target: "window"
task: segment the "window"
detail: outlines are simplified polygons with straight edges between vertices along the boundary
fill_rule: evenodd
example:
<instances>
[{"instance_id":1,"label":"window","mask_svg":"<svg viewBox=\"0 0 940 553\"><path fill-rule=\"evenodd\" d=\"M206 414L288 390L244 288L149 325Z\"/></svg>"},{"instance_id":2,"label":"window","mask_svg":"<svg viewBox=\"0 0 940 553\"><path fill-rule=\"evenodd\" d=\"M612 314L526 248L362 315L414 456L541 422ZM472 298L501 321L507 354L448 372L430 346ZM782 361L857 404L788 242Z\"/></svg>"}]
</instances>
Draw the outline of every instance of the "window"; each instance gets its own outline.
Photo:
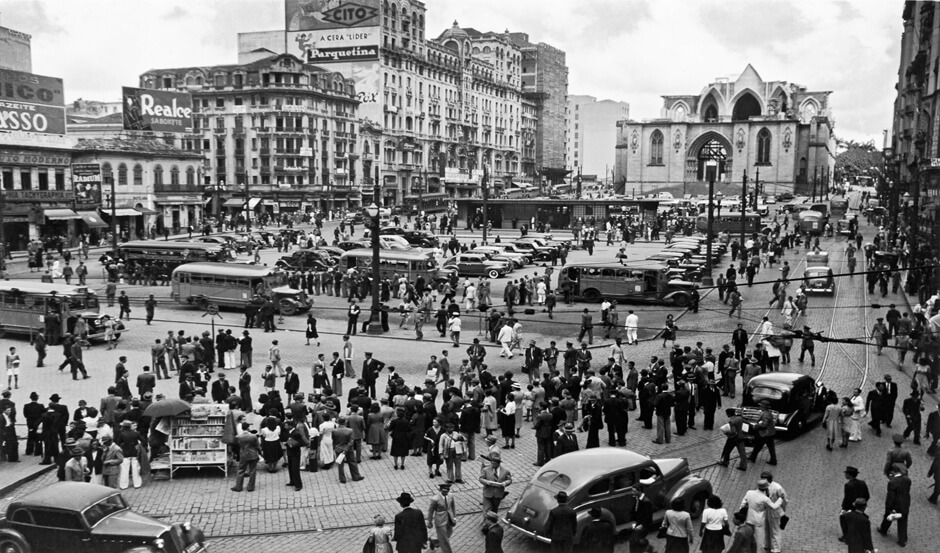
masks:
<instances>
[{"instance_id":1,"label":"window","mask_svg":"<svg viewBox=\"0 0 940 553\"><path fill-rule=\"evenodd\" d=\"M38 190L48 190L49 185L48 172L41 169L38 175Z\"/></svg>"},{"instance_id":2,"label":"window","mask_svg":"<svg viewBox=\"0 0 940 553\"><path fill-rule=\"evenodd\" d=\"M759 165L770 165L771 138L771 132L766 128L762 128L758 134L758 140L757 163Z\"/></svg>"},{"instance_id":3,"label":"window","mask_svg":"<svg viewBox=\"0 0 940 553\"><path fill-rule=\"evenodd\" d=\"M650 165L663 165L663 142L664 140L663 135L659 130L655 130L651 136L650 141L651 152L650 153Z\"/></svg>"},{"instance_id":4,"label":"window","mask_svg":"<svg viewBox=\"0 0 940 553\"><path fill-rule=\"evenodd\" d=\"M593 496L605 494L610 491L610 482L608 479L604 479L593 484L588 491L588 496Z\"/></svg>"},{"instance_id":5,"label":"window","mask_svg":"<svg viewBox=\"0 0 940 553\"><path fill-rule=\"evenodd\" d=\"M2 174L2 182L4 190L13 190L14 184L13 171L4 170Z\"/></svg>"},{"instance_id":6,"label":"window","mask_svg":"<svg viewBox=\"0 0 940 553\"><path fill-rule=\"evenodd\" d=\"M196 183L195 174L195 170L192 166L188 166L186 170L186 185L190 187L194 187Z\"/></svg>"},{"instance_id":7,"label":"window","mask_svg":"<svg viewBox=\"0 0 940 553\"><path fill-rule=\"evenodd\" d=\"M224 99L222 98L217 98L216 101L216 107L219 108L224 108L225 104Z\"/></svg>"},{"instance_id":8,"label":"window","mask_svg":"<svg viewBox=\"0 0 940 553\"><path fill-rule=\"evenodd\" d=\"M65 174L63 169L56 169L55 176L55 190L65 190Z\"/></svg>"},{"instance_id":9,"label":"window","mask_svg":"<svg viewBox=\"0 0 940 553\"><path fill-rule=\"evenodd\" d=\"M120 163L118 169L118 185L128 185L128 180L127 167L125 163Z\"/></svg>"},{"instance_id":10,"label":"window","mask_svg":"<svg viewBox=\"0 0 940 553\"><path fill-rule=\"evenodd\" d=\"M170 171L171 185L177 187L180 183L180 172L178 166L173 166Z\"/></svg>"},{"instance_id":11,"label":"window","mask_svg":"<svg viewBox=\"0 0 940 553\"><path fill-rule=\"evenodd\" d=\"M636 485L636 478L635 473L629 472L616 476L614 480L614 490L618 491L630 488Z\"/></svg>"},{"instance_id":12,"label":"window","mask_svg":"<svg viewBox=\"0 0 940 553\"><path fill-rule=\"evenodd\" d=\"M21 190L31 190L32 188L31 172L27 171L21 171Z\"/></svg>"},{"instance_id":13,"label":"window","mask_svg":"<svg viewBox=\"0 0 940 553\"><path fill-rule=\"evenodd\" d=\"M153 175L154 177L153 181L155 186L163 186L163 170L161 165L155 165L153 171Z\"/></svg>"},{"instance_id":14,"label":"window","mask_svg":"<svg viewBox=\"0 0 940 553\"><path fill-rule=\"evenodd\" d=\"M36 525L45 527L69 530L79 530L84 529L77 513L71 512L52 510L35 509L32 512Z\"/></svg>"},{"instance_id":15,"label":"window","mask_svg":"<svg viewBox=\"0 0 940 553\"><path fill-rule=\"evenodd\" d=\"M143 185L143 170L141 164L135 164L133 171L133 181L134 185Z\"/></svg>"},{"instance_id":16,"label":"window","mask_svg":"<svg viewBox=\"0 0 940 553\"><path fill-rule=\"evenodd\" d=\"M32 518L29 512L25 509L19 509L12 514L11 520L14 522L26 524L32 524Z\"/></svg>"},{"instance_id":17,"label":"window","mask_svg":"<svg viewBox=\"0 0 940 553\"><path fill-rule=\"evenodd\" d=\"M112 167L110 163L106 162L101 165L101 175L102 179L101 184L109 187L113 179Z\"/></svg>"}]
</instances>

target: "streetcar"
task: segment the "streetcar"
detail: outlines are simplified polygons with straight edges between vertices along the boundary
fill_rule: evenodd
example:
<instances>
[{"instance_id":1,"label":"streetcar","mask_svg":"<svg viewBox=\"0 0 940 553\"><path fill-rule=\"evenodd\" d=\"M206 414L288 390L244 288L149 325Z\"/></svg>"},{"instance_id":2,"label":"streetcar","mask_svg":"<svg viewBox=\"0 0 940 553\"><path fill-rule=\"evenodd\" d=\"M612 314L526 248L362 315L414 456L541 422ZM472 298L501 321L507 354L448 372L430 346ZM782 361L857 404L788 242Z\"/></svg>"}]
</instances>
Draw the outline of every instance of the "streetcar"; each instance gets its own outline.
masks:
<instances>
[{"instance_id":1,"label":"streetcar","mask_svg":"<svg viewBox=\"0 0 940 553\"><path fill-rule=\"evenodd\" d=\"M588 264L569 264L561 270L559 278L559 294L564 294L566 289L573 299L596 303L603 298L633 302L667 304L684 307L690 304L693 282L672 278L668 264L645 260L636 262L628 262L623 265L612 263Z\"/></svg>"},{"instance_id":2,"label":"streetcar","mask_svg":"<svg viewBox=\"0 0 940 553\"><path fill-rule=\"evenodd\" d=\"M450 269L439 268L434 257L422 252L383 249L379 251L379 267L380 277L390 279L395 275L402 276L413 283L419 277L423 277L426 283L436 283L447 279L457 272ZM343 253L338 266L344 272L350 269L354 269L367 276L371 276L372 272L373 253L371 248L356 248Z\"/></svg>"},{"instance_id":3,"label":"streetcar","mask_svg":"<svg viewBox=\"0 0 940 553\"><path fill-rule=\"evenodd\" d=\"M826 218L823 213L813 210L807 210L799 213L797 225L801 233L812 235L821 235L824 231L826 223Z\"/></svg>"},{"instance_id":4,"label":"streetcar","mask_svg":"<svg viewBox=\"0 0 940 553\"><path fill-rule=\"evenodd\" d=\"M244 308L256 295L268 297L276 304L281 314L289 316L309 310L312 306L312 302L302 290L291 288L287 285L287 274L282 269L249 264L199 262L180 265L172 272L171 287L171 298L178 303L186 305L194 305L202 309L206 309L210 303L225 307Z\"/></svg>"},{"instance_id":5,"label":"streetcar","mask_svg":"<svg viewBox=\"0 0 940 553\"><path fill-rule=\"evenodd\" d=\"M729 213L713 213L713 222L712 233L716 235L725 232L733 234L740 233L742 226L742 217L740 212L731 212ZM761 231L761 216L756 213L746 213L744 216L744 231L747 236ZM708 232L708 218L707 213L696 217L696 229L707 236Z\"/></svg>"},{"instance_id":6,"label":"streetcar","mask_svg":"<svg viewBox=\"0 0 940 553\"><path fill-rule=\"evenodd\" d=\"M133 262L139 264L148 264L156 262L163 262L169 270L185 263L198 262L222 262L234 258L234 252L225 246L218 243L162 241L130 241L118 246L117 255L127 262Z\"/></svg>"},{"instance_id":7,"label":"streetcar","mask_svg":"<svg viewBox=\"0 0 940 553\"><path fill-rule=\"evenodd\" d=\"M0 280L0 334L7 332L32 335L41 331L45 331L48 343L56 344L61 336L71 331L79 318L96 318L100 310L99 302L96 293L85 285L70 285L38 282L34 280Z\"/></svg>"},{"instance_id":8,"label":"streetcar","mask_svg":"<svg viewBox=\"0 0 940 553\"><path fill-rule=\"evenodd\" d=\"M829 208L829 212L832 217L837 218L843 217L847 213L849 209L849 203L847 199L841 198L833 198L830 202Z\"/></svg>"}]
</instances>

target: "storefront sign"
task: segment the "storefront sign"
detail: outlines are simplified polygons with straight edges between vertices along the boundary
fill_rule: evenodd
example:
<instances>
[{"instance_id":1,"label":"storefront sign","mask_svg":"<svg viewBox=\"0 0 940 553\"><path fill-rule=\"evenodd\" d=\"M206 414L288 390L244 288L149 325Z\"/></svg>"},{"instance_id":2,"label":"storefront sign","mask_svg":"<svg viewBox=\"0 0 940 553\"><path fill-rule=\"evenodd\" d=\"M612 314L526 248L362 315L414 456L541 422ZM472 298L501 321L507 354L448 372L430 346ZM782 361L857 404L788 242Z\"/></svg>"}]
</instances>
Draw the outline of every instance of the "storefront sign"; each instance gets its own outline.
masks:
<instances>
[{"instance_id":1,"label":"storefront sign","mask_svg":"<svg viewBox=\"0 0 940 553\"><path fill-rule=\"evenodd\" d=\"M42 134L15 132L0 132L0 145L19 147L28 146L43 148L71 148L71 141L64 135Z\"/></svg>"},{"instance_id":2,"label":"storefront sign","mask_svg":"<svg viewBox=\"0 0 940 553\"><path fill-rule=\"evenodd\" d=\"M295 209L300 207L300 201L285 201L283 200L279 202L281 208L289 208Z\"/></svg>"},{"instance_id":3,"label":"storefront sign","mask_svg":"<svg viewBox=\"0 0 940 553\"><path fill-rule=\"evenodd\" d=\"M54 202L70 202L75 199L73 191L57 190L6 190L3 195L5 200L12 201Z\"/></svg>"},{"instance_id":4,"label":"storefront sign","mask_svg":"<svg viewBox=\"0 0 940 553\"><path fill-rule=\"evenodd\" d=\"M125 130L140 130L164 132L191 132L193 127L192 108L192 99L191 94L156 90L123 87L123 121Z\"/></svg>"},{"instance_id":5,"label":"storefront sign","mask_svg":"<svg viewBox=\"0 0 940 553\"><path fill-rule=\"evenodd\" d=\"M71 158L69 154L35 152L26 150L6 150L0 150L0 164L23 165L67 166L71 164Z\"/></svg>"},{"instance_id":6,"label":"storefront sign","mask_svg":"<svg viewBox=\"0 0 940 553\"><path fill-rule=\"evenodd\" d=\"M0 70L0 131L20 133L31 133L65 135L64 87L62 79L9 70Z\"/></svg>"},{"instance_id":7,"label":"storefront sign","mask_svg":"<svg viewBox=\"0 0 940 553\"><path fill-rule=\"evenodd\" d=\"M80 204L91 204L100 205L101 201L101 172L100 165L92 163L85 163L72 165L72 180L75 192L75 201Z\"/></svg>"},{"instance_id":8,"label":"storefront sign","mask_svg":"<svg viewBox=\"0 0 940 553\"><path fill-rule=\"evenodd\" d=\"M0 100L0 131L36 133L61 135L65 134L65 113L63 108L59 108L25 103L11 102Z\"/></svg>"},{"instance_id":9,"label":"storefront sign","mask_svg":"<svg viewBox=\"0 0 940 553\"><path fill-rule=\"evenodd\" d=\"M940 158L930 158L929 163L930 161L929 166L932 168L936 168L940 167Z\"/></svg>"}]
</instances>

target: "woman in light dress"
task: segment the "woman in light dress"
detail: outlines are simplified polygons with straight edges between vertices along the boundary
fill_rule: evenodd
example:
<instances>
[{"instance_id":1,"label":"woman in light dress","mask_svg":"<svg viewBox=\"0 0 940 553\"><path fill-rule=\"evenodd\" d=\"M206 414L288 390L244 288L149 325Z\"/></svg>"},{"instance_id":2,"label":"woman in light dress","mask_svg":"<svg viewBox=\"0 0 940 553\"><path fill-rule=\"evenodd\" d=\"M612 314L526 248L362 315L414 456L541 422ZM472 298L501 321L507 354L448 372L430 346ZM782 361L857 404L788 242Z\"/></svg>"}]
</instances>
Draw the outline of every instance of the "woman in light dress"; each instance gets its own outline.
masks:
<instances>
[{"instance_id":1,"label":"woman in light dress","mask_svg":"<svg viewBox=\"0 0 940 553\"><path fill-rule=\"evenodd\" d=\"M853 408L853 412L851 416L850 431L849 441L858 442L862 440L860 422L861 416L865 409L864 399L862 396L861 389L856 388L850 400Z\"/></svg>"},{"instance_id":2,"label":"woman in light dress","mask_svg":"<svg viewBox=\"0 0 940 553\"><path fill-rule=\"evenodd\" d=\"M855 412L850 397L843 397L840 409L840 420L842 424L842 442L839 447L842 448L847 448L852 429L852 414Z\"/></svg>"},{"instance_id":3,"label":"woman in light dress","mask_svg":"<svg viewBox=\"0 0 940 553\"><path fill-rule=\"evenodd\" d=\"M831 451L838 441L841 443L842 428L841 419L841 407L838 401L838 397L833 393L827 397L827 405L824 412L822 423L826 431L826 449Z\"/></svg>"},{"instance_id":4,"label":"woman in light dress","mask_svg":"<svg viewBox=\"0 0 940 553\"><path fill-rule=\"evenodd\" d=\"M325 468L330 468L335 460L335 455L333 445L332 434L337 425L331 418L330 413L323 413L324 420L320 425L318 429L321 437L319 451L319 459Z\"/></svg>"},{"instance_id":5,"label":"woman in light dress","mask_svg":"<svg viewBox=\"0 0 940 553\"><path fill-rule=\"evenodd\" d=\"M385 527L386 519L380 515L376 515L374 519L374 525L369 531L369 535L373 541L373 553L392 553L393 549L391 543L394 535L392 527Z\"/></svg>"}]
</instances>

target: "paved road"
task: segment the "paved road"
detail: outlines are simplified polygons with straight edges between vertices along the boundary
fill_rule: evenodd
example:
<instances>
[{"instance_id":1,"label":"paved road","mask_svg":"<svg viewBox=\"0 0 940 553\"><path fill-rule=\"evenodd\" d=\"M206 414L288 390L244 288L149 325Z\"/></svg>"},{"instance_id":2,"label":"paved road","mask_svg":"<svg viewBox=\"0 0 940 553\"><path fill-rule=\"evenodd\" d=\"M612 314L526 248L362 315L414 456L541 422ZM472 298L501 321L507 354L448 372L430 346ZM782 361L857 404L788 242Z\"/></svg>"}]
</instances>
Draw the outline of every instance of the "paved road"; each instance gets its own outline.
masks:
<instances>
[{"instance_id":1,"label":"paved road","mask_svg":"<svg viewBox=\"0 0 940 553\"><path fill-rule=\"evenodd\" d=\"M421 458L409 458L408 470L391 472L389 460L364 462L365 481L340 486L333 471L304 475L305 489L300 494L284 486L286 474L259 473L259 492L236 494L229 491L231 483L216 473L179 473L172 482L152 482L141 489L125 492L131 505L143 512L176 520L190 520L205 529L215 550L244 550L253 546L288 551L314 550L349 551L361 547L366 526L378 512L390 519L398 509L393 500L404 489L416 495L418 508L425 508L439 480L428 480ZM825 451L823 432L819 428L778 446L780 465L773 467L776 477L791 494L791 524L784 536L784 551L814 552L845 551L838 541L837 510L841 495L842 467L848 463L859 467L874 493L870 511L873 520L881 517L885 486L880 468L890 440L865 432L865 439L847 450ZM36 389L46 396L55 390L71 408L80 397L96 403L110 377L117 355L127 355L133 376L150 359L147 347L152 340L180 327L195 333L208 325L197 312L164 304L158 307L159 322L148 328L136 316L116 352L93 349L85 354L94 378L76 382L54 368L36 369L25 362L21 387L14 398L21 404L29 390ZM766 452L746 473L714 466L723 440L716 432L692 431L663 446L651 444L651 433L632 422L627 444L630 449L656 457L682 456L711 481L729 508L733 508L766 467ZM876 357L871 349L855 345L819 345L817 367L794 363L787 369L814 375L843 395L862 382L866 390L886 373L901 375L888 355ZM811 299L806 324L831 336L863 338L874 314L860 278L841 279L836 297ZM408 382L420 382L427 356L447 348L448 342L440 337L416 343L407 332L394 331L390 337L356 337L357 351L370 350L386 362L398 366ZM305 386L309 386L308 368L314 353L338 350L345 321L322 306L341 308L343 304L320 297L317 312L326 335L321 348L304 346L300 333L277 332L286 362L300 368ZM704 298L700 313L681 316L679 343L701 341L717 349L728 340L737 320L730 320L714 293ZM459 516L455 537L456 551L480 551L483 543L478 530L480 487L476 480L480 464L471 461L465 465L465 484L454 487ZM940 522L936 509L925 501L927 459L922 448L914 448L913 480L915 489L908 551L933 551L932 532ZM515 499L534 470L534 440L529 430L503 458L516 479L507 503ZM743 320L751 331L765 313L777 324L783 321L777 312L768 313L769 284L745 288L746 308ZM548 326L543 314L536 314L528 324L539 343L573 337L577 327ZM642 323L653 334L667 313L680 314L675 308L637 307ZM505 550L515 552L543 552L549 549L506 529ZM659 341L649 340L629 352L639 365L664 352ZM52 475L26 485L1 501L0 507L25 492L51 482ZM518 363L497 358L493 349L489 356L496 371L515 369ZM822 241L836 264L841 261L841 245L831 240ZM894 542L875 535L876 546L882 551L895 551ZM798 275L803 251L786 255ZM287 319L284 328L300 330L302 318ZM258 363L268 335L257 333ZM223 312L225 325L240 321L236 312ZM610 258L616 249L602 247L594 256ZM4 339L0 346L17 345L26 350L23 340ZM175 385L161 384L157 391L175 395ZM136 295L150 291L128 287ZM585 253L578 252L571 259L578 262ZM276 252L270 252L264 262L276 258ZM166 298L165 287L156 291Z\"/></svg>"}]
</instances>

